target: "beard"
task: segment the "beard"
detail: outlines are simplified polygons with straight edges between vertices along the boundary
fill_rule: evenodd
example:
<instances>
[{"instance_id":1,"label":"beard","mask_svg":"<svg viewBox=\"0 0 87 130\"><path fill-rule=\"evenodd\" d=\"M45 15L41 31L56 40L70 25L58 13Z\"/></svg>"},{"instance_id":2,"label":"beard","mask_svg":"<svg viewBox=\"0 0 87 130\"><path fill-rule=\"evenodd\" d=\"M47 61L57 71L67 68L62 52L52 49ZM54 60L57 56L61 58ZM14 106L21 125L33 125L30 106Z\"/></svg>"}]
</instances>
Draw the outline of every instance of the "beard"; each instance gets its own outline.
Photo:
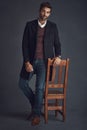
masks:
<instances>
[{"instance_id":1,"label":"beard","mask_svg":"<svg viewBox=\"0 0 87 130\"><path fill-rule=\"evenodd\" d=\"M48 17L46 16L40 16L40 19L44 21L48 19Z\"/></svg>"}]
</instances>

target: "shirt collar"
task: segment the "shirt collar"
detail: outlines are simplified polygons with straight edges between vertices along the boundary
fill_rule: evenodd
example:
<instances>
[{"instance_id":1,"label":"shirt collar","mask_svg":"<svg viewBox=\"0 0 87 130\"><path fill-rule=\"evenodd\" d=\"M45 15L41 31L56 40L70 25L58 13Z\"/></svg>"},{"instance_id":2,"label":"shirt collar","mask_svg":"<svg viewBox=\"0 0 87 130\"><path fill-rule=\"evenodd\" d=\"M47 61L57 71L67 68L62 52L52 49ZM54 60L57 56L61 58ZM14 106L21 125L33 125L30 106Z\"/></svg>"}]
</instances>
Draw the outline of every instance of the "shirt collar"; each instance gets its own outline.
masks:
<instances>
[{"instance_id":1,"label":"shirt collar","mask_svg":"<svg viewBox=\"0 0 87 130\"><path fill-rule=\"evenodd\" d=\"M42 28L44 28L46 26L47 20L46 20L44 24L41 24L38 19L38 25Z\"/></svg>"}]
</instances>

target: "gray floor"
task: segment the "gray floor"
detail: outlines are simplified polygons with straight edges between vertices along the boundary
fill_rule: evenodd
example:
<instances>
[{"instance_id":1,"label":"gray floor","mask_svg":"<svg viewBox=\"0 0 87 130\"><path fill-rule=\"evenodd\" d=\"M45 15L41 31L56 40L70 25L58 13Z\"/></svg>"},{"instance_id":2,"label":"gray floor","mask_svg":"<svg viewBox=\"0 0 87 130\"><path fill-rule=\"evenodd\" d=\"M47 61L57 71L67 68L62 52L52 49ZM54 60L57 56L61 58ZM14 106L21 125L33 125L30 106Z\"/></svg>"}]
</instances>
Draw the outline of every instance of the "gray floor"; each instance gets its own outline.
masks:
<instances>
[{"instance_id":1,"label":"gray floor","mask_svg":"<svg viewBox=\"0 0 87 130\"><path fill-rule=\"evenodd\" d=\"M77 110L72 109L74 110L67 110L67 114L65 122L62 122L62 116L59 114L58 118L55 118L54 113L55 112L49 112L48 120L48 124L46 124L44 123L44 119L42 116L41 119L40 125L36 126L31 126L31 121L27 120L28 115L30 111L31 110L26 110L26 112L22 106L22 110L21 108L20 111L14 110L16 111L5 112L0 114L0 130L27 130L32 129L45 130L43 129L47 130L51 129L51 130L55 129L55 130L59 129L60 130L86 130L87 128L87 114L84 114L86 113L76 109Z\"/></svg>"}]
</instances>

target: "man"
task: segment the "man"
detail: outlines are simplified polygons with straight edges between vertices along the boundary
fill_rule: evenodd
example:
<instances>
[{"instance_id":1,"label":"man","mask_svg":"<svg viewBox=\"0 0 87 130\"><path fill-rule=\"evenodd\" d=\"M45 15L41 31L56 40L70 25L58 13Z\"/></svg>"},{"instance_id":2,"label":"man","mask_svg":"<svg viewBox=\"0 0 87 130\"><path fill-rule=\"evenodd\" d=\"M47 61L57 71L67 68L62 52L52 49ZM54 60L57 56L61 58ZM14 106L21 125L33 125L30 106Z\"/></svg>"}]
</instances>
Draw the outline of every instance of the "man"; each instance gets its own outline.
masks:
<instances>
[{"instance_id":1,"label":"man","mask_svg":"<svg viewBox=\"0 0 87 130\"><path fill-rule=\"evenodd\" d=\"M40 5L39 13L39 17L35 20L28 22L27 23L24 32L22 44L23 58L23 64L22 69L20 75L19 85L25 95L28 99L31 105L33 115L32 113L32 117L33 116L31 123L33 125L38 125L40 122L41 109L42 107L43 97L45 82L46 71L47 63L47 59L50 58L55 58L54 64L59 64L61 60L60 58L61 56L61 45L59 40L57 27L56 24L48 20L48 18L50 15L52 11L52 8L50 4L51 3L45 2ZM34 94L29 84L29 82L33 75L34 74L36 74L36 79L35 92Z\"/></svg>"}]
</instances>

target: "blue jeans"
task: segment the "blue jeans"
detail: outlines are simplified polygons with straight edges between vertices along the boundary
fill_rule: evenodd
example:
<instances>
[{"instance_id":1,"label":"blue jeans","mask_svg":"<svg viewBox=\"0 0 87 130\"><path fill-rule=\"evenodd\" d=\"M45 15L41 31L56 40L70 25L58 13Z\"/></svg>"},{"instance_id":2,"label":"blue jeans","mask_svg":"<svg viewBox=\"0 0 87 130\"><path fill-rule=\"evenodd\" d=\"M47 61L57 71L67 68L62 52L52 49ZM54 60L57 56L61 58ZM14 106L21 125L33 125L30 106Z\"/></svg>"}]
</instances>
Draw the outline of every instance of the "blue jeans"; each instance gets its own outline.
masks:
<instances>
[{"instance_id":1,"label":"blue jeans","mask_svg":"<svg viewBox=\"0 0 87 130\"><path fill-rule=\"evenodd\" d=\"M34 59L33 67L34 71L30 72L29 79L30 80L26 80L20 77L19 82L19 86L23 92L30 102L31 104L34 115L38 115L39 116L41 115L41 111L43 99L44 90L45 82L46 69L45 68L44 60L40 59L36 59L35 61ZM35 89L35 93L34 93L29 85L29 82L32 77L35 73L36 75L36 80Z\"/></svg>"}]
</instances>

